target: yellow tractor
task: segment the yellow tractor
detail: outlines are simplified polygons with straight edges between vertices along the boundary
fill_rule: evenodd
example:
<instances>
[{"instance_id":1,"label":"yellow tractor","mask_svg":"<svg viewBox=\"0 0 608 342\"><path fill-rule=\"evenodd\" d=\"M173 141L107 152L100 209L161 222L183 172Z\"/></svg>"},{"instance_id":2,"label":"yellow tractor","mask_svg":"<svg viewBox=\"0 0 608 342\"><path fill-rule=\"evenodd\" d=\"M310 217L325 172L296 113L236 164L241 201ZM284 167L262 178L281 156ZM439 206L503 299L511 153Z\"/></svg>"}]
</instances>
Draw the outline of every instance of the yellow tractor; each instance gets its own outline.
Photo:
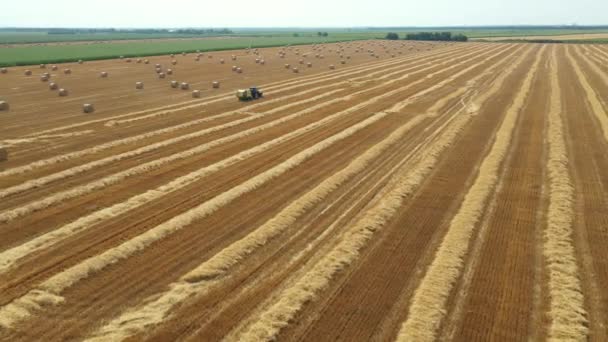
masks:
<instances>
[{"instance_id":1,"label":"yellow tractor","mask_svg":"<svg viewBox=\"0 0 608 342\"><path fill-rule=\"evenodd\" d=\"M244 101L254 100L263 97L263 92L256 87L251 87L247 89L241 89L237 90L236 95L239 100Z\"/></svg>"}]
</instances>

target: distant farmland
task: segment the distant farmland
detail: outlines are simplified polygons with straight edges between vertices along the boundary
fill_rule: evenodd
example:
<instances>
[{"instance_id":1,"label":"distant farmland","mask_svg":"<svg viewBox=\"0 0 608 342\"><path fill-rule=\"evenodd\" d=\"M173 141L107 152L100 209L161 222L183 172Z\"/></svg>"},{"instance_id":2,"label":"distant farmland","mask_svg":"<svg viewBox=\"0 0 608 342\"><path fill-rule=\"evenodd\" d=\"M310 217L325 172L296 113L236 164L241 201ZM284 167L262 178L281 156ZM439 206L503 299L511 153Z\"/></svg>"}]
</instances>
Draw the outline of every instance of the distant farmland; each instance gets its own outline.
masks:
<instances>
[{"instance_id":1,"label":"distant farmland","mask_svg":"<svg viewBox=\"0 0 608 342\"><path fill-rule=\"evenodd\" d=\"M350 36L339 36L334 37L296 37L290 36L268 37L220 37L203 39L165 40L158 40L126 43L120 42L92 42L88 44L44 45L40 46L34 45L16 45L4 48L0 47L0 66L29 65L43 63L57 63L80 60L93 60L115 58L119 56L149 56L173 53L201 51L213 51L245 48L250 47L268 47L286 45L293 45L361 39Z\"/></svg>"}]
</instances>

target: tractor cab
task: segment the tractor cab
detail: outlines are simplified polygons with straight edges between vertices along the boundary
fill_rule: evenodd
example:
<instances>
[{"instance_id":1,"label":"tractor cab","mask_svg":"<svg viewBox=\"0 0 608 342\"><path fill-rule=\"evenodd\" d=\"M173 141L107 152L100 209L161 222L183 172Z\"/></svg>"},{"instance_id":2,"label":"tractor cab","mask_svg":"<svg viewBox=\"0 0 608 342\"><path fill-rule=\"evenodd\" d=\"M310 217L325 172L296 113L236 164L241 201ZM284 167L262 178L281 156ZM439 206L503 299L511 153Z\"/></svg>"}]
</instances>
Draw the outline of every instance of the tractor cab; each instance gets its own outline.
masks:
<instances>
[{"instance_id":1,"label":"tractor cab","mask_svg":"<svg viewBox=\"0 0 608 342\"><path fill-rule=\"evenodd\" d=\"M253 86L255 87L250 87L250 89L249 89L251 93L252 98L255 99L261 98L263 95L262 91L260 91L257 87Z\"/></svg>"},{"instance_id":2,"label":"tractor cab","mask_svg":"<svg viewBox=\"0 0 608 342\"><path fill-rule=\"evenodd\" d=\"M247 89L241 89L237 90L236 95L239 100L244 101L254 100L263 97L263 92L256 87L255 86Z\"/></svg>"}]
</instances>

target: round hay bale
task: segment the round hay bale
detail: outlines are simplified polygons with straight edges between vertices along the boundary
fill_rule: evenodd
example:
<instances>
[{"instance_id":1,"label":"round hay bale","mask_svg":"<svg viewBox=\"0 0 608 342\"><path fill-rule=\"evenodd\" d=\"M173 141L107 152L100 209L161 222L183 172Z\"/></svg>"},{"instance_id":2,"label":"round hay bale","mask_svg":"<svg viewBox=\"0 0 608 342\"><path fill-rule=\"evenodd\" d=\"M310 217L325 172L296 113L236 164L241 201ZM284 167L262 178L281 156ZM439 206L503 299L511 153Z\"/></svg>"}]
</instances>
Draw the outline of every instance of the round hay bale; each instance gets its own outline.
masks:
<instances>
[{"instance_id":1,"label":"round hay bale","mask_svg":"<svg viewBox=\"0 0 608 342\"><path fill-rule=\"evenodd\" d=\"M319 58L322 59L324 59L324 55L321 54Z\"/></svg>"},{"instance_id":2,"label":"round hay bale","mask_svg":"<svg viewBox=\"0 0 608 342\"><path fill-rule=\"evenodd\" d=\"M177 81L171 81L170 84L172 88L178 88L179 84Z\"/></svg>"},{"instance_id":3,"label":"round hay bale","mask_svg":"<svg viewBox=\"0 0 608 342\"><path fill-rule=\"evenodd\" d=\"M161 72L159 74L158 72L158 76L160 79L164 79L166 77L165 73Z\"/></svg>"},{"instance_id":4,"label":"round hay bale","mask_svg":"<svg viewBox=\"0 0 608 342\"><path fill-rule=\"evenodd\" d=\"M162 71L162 69L160 68L156 68L155 71L157 74L161 73Z\"/></svg>"},{"instance_id":5,"label":"round hay bale","mask_svg":"<svg viewBox=\"0 0 608 342\"><path fill-rule=\"evenodd\" d=\"M285 64L284 67L285 65L285 69L289 69L290 68L290 64Z\"/></svg>"},{"instance_id":6,"label":"round hay bale","mask_svg":"<svg viewBox=\"0 0 608 342\"><path fill-rule=\"evenodd\" d=\"M192 95L193 98L199 98L201 97L201 93L200 90L193 90Z\"/></svg>"},{"instance_id":7,"label":"round hay bale","mask_svg":"<svg viewBox=\"0 0 608 342\"><path fill-rule=\"evenodd\" d=\"M235 55L231 55L231 60L235 61L237 58L237 56Z\"/></svg>"},{"instance_id":8,"label":"round hay bale","mask_svg":"<svg viewBox=\"0 0 608 342\"><path fill-rule=\"evenodd\" d=\"M168 75L172 75L173 74L173 70L171 69L167 69L166 74Z\"/></svg>"},{"instance_id":9,"label":"round hay bale","mask_svg":"<svg viewBox=\"0 0 608 342\"><path fill-rule=\"evenodd\" d=\"M4 101L0 101L0 111L8 111L10 108L9 104L7 103L9 102Z\"/></svg>"},{"instance_id":10,"label":"round hay bale","mask_svg":"<svg viewBox=\"0 0 608 342\"><path fill-rule=\"evenodd\" d=\"M149 60L145 59L144 62L144 64L149 64Z\"/></svg>"},{"instance_id":11,"label":"round hay bale","mask_svg":"<svg viewBox=\"0 0 608 342\"><path fill-rule=\"evenodd\" d=\"M237 66L233 65L232 67L232 71L235 71L239 68Z\"/></svg>"},{"instance_id":12,"label":"round hay bale","mask_svg":"<svg viewBox=\"0 0 608 342\"><path fill-rule=\"evenodd\" d=\"M304 60L302 59L300 59L299 62L299 64L304 64Z\"/></svg>"},{"instance_id":13,"label":"round hay bale","mask_svg":"<svg viewBox=\"0 0 608 342\"><path fill-rule=\"evenodd\" d=\"M126 58L126 60L125 60L127 63L131 63L131 58Z\"/></svg>"},{"instance_id":14,"label":"round hay bale","mask_svg":"<svg viewBox=\"0 0 608 342\"><path fill-rule=\"evenodd\" d=\"M349 55L345 57L347 58L345 59L351 59L351 56Z\"/></svg>"},{"instance_id":15,"label":"round hay bale","mask_svg":"<svg viewBox=\"0 0 608 342\"><path fill-rule=\"evenodd\" d=\"M345 60L341 60L340 63L342 64L346 64L346 61Z\"/></svg>"},{"instance_id":16,"label":"round hay bale","mask_svg":"<svg viewBox=\"0 0 608 342\"><path fill-rule=\"evenodd\" d=\"M142 64L142 59L138 58L136 61L136 63L140 64L141 62Z\"/></svg>"},{"instance_id":17,"label":"round hay bale","mask_svg":"<svg viewBox=\"0 0 608 342\"><path fill-rule=\"evenodd\" d=\"M220 59L220 64L225 64L225 60L224 59Z\"/></svg>"},{"instance_id":18,"label":"round hay bale","mask_svg":"<svg viewBox=\"0 0 608 342\"><path fill-rule=\"evenodd\" d=\"M240 74L240 73L244 72L243 71L240 67L236 69L236 72Z\"/></svg>"},{"instance_id":19,"label":"round hay bale","mask_svg":"<svg viewBox=\"0 0 608 342\"><path fill-rule=\"evenodd\" d=\"M255 61L256 64L259 64L260 63L260 59L258 58L256 58Z\"/></svg>"},{"instance_id":20,"label":"round hay bale","mask_svg":"<svg viewBox=\"0 0 608 342\"><path fill-rule=\"evenodd\" d=\"M78 64L82 64L85 62L82 60L78 60Z\"/></svg>"},{"instance_id":21,"label":"round hay bale","mask_svg":"<svg viewBox=\"0 0 608 342\"><path fill-rule=\"evenodd\" d=\"M61 97L68 96L69 93L67 89L65 89L61 88L60 90L59 88L58 95Z\"/></svg>"},{"instance_id":22,"label":"round hay bale","mask_svg":"<svg viewBox=\"0 0 608 342\"><path fill-rule=\"evenodd\" d=\"M92 113L96 110L95 109L93 105L94 104L84 104L83 107L83 112L86 113Z\"/></svg>"},{"instance_id":23,"label":"round hay bale","mask_svg":"<svg viewBox=\"0 0 608 342\"><path fill-rule=\"evenodd\" d=\"M31 70L25 70L24 74L26 75L24 76L31 76L32 74Z\"/></svg>"},{"instance_id":24,"label":"round hay bale","mask_svg":"<svg viewBox=\"0 0 608 342\"><path fill-rule=\"evenodd\" d=\"M310 62L305 63L307 64L307 67L312 67L312 63Z\"/></svg>"},{"instance_id":25,"label":"round hay bale","mask_svg":"<svg viewBox=\"0 0 608 342\"><path fill-rule=\"evenodd\" d=\"M213 55L208 55L208 58L211 59L213 58Z\"/></svg>"},{"instance_id":26,"label":"round hay bale","mask_svg":"<svg viewBox=\"0 0 608 342\"><path fill-rule=\"evenodd\" d=\"M292 71L295 73L299 73L299 69L297 67L293 67Z\"/></svg>"},{"instance_id":27,"label":"round hay bale","mask_svg":"<svg viewBox=\"0 0 608 342\"><path fill-rule=\"evenodd\" d=\"M186 52L182 52L182 56L186 56L188 54Z\"/></svg>"},{"instance_id":28,"label":"round hay bale","mask_svg":"<svg viewBox=\"0 0 608 342\"><path fill-rule=\"evenodd\" d=\"M40 80L43 82L47 82L49 79L50 78L46 75L41 75Z\"/></svg>"},{"instance_id":29,"label":"round hay bale","mask_svg":"<svg viewBox=\"0 0 608 342\"><path fill-rule=\"evenodd\" d=\"M174 54L170 54L170 57L173 58L176 56Z\"/></svg>"},{"instance_id":30,"label":"round hay bale","mask_svg":"<svg viewBox=\"0 0 608 342\"><path fill-rule=\"evenodd\" d=\"M198 61L196 62L200 61L200 57L195 57L195 61Z\"/></svg>"},{"instance_id":31,"label":"round hay bale","mask_svg":"<svg viewBox=\"0 0 608 342\"><path fill-rule=\"evenodd\" d=\"M101 78L106 78L108 77L108 73L106 72L101 72L100 75Z\"/></svg>"},{"instance_id":32,"label":"round hay bale","mask_svg":"<svg viewBox=\"0 0 608 342\"><path fill-rule=\"evenodd\" d=\"M135 87L137 89L144 89L144 85L143 82L136 82Z\"/></svg>"},{"instance_id":33,"label":"round hay bale","mask_svg":"<svg viewBox=\"0 0 608 342\"><path fill-rule=\"evenodd\" d=\"M8 72L7 68L1 68L0 71L0 73L5 74Z\"/></svg>"},{"instance_id":34,"label":"round hay bale","mask_svg":"<svg viewBox=\"0 0 608 342\"><path fill-rule=\"evenodd\" d=\"M57 71L58 69L59 68L55 65L54 64L51 68L52 71Z\"/></svg>"},{"instance_id":35,"label":"round hay bale","mask_svg":"<svg viewBox=\"0 0 608 342\"><path fill-rule=\"evenodd\" d=\"M212 83L212 87L215 89L219 88L220 86L220 82L218 81L213 81Z\"/></svg>"},{"instance_id":36,"label":"round hay bale","mask_svg":"<svg viewBox=\"0 0 608 342\"><path fill-rule=\"evenodd\" d=\"M260 62L261 65L265 65L265 60L261 59Z\"/></svg>"},{"instance_id":37,"label":"round hay bale","mask_svg":"<svg viewBox=\"0 0 608 342\"><path fill-rule=\"evenodd\" d=\"M329 69L333 70L334 68L335 70L335 66L332 64L333 65L329 65Z\"/></svg>"},{"instance_id":38,"label":"round hay bale","mask_svg":"<svg viewBox=\"0 0 608 342\"><path fill-rule=\"evenodd\" d=\"M122 60L124 59L124 56L123 57L122 55L118 57Z\"/></svg>"},{"instance_id":39,"label":"round hay bale","mask_svg":"<svg viewBox=\"0 0 608 342\"><path fill-rule=\"evenodd\" d=\"M172 60L171 64L174 65L178 64L177 63L177 61L176 60Z\"/></svg>"},{"instance_id":40,"label":"round hay bale","mask_svg":"<svg viewBox=\"0 0 608 342\"><path fill-rule=\"evenodd\" d=\"M185 82L183 82L180 84L180 88L183 90L188 90L189 88L189 84Z\"/></svg>"},{"instance_id":41,"label":"round hay bale","mask_svg":"<svg viewBox=\"0 0 608 342\"><path fill-rule=\"evenodd\" d=\"M155 64L155 68L161 68L162 67L161 64L157 64L159 63Z\"/></svg>"},{"instance_id":42,"label":"round hay bale","mask_svg":"<svg viewBox=\"0 0 608 342\"><path fill-rule=\"evenodd\" d=\"M46 64L40 64L40 68L42 69L46 69Z\"/></svg>"},{"instance_id":43,"label":"round hay bale","mask_svg":"<svg viewBox=\"0 0 608 342\"><path fill-rule=\"evenodd\" d=\"M72 73L71 69L64 69L64 74L68 75Z\"/></svg>"},{"instance_id":44,"label":"round hay bale","mask_svg":"<svg viewBox=\"0 0 608 342\"><path fill-rule=\"evenodd\" d=\"M52 90L56 90L58 89L58 85L56 83L52 82L50 83L49 84L49 89Z\"/></svg>"}]
</instances>

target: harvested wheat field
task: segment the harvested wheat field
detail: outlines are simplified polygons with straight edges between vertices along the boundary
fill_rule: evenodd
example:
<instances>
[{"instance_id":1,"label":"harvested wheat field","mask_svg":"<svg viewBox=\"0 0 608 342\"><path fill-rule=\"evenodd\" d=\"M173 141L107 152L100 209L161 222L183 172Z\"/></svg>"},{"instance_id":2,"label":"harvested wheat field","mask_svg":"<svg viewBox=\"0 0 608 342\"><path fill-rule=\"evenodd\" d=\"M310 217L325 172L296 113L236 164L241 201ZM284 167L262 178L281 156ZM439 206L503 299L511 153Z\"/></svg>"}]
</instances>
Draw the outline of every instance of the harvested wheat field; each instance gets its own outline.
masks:
<instances>
[{"instance_id":1,"label":"harvested wheat field","mask_svg":"<svg viewBox=\"0 0 608 342\"><path fill-rule=\"evenodd\" d=\"M608 340L608 49L602 46L481 43L431 43L377 40L332 44L205 53L74 63L56 68L15 67L0 75L0 98L10 106L0 112L0 145L7 152L0 166L0 336L2 341L175 341L467 341ZM264 91L263 99L239 103L234 90L255 85ZM67 93L61 96L39 77L44 74ZM300 67L295 74L286 64Z\"/></svg>"}]
</instances>

